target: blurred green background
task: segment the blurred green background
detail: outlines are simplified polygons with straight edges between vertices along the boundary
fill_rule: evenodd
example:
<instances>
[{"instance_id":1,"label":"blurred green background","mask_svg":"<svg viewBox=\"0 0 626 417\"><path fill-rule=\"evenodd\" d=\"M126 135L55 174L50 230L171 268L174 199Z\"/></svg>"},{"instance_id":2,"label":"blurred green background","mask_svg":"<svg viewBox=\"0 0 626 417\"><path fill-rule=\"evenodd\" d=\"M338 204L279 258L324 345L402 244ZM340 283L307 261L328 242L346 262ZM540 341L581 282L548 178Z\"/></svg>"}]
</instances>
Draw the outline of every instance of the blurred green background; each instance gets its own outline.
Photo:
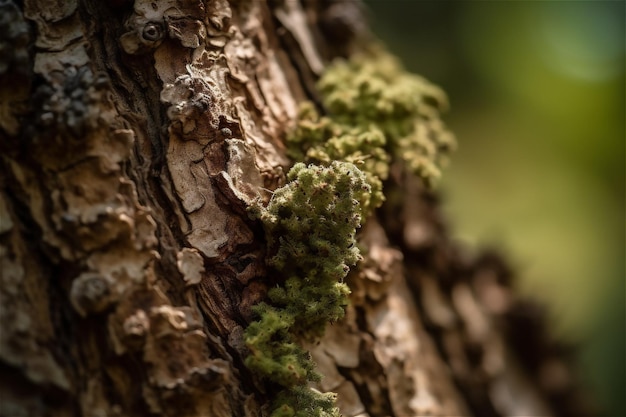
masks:
<instances>
[{"instance_id":1,"label":"blurred green background","mask_svg":"<svg viewBox=\"0 0 626 417\"><path fill-rule=\"evenodd\" d=\"M518 271L521 290L551 305L555 332L581 344L580 359L585 378L611 417L626 416L625 271L625 102L625 1L470 1L366 0L371 27L393 52L400 56L407 68L432 80L447 92L453 108L444 118L457 136L460 146L441 184L445 207L456 237L473 246L495 246L505 253Z\"/></svg>"}]
</instances>

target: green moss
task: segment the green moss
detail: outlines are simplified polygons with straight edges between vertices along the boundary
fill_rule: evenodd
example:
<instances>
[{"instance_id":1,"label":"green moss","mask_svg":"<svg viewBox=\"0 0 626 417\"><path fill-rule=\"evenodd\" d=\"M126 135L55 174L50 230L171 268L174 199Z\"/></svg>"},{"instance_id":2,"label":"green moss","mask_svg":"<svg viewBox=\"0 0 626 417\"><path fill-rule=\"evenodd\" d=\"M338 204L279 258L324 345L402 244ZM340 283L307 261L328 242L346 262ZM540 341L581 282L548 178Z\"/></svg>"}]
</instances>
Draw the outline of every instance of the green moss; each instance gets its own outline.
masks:
<instances>
[{"instance_id":1,"label":"green moss","mask_svg":"<svg viewBox=\"0 0 626 417\"><path fill-rule=\"evenodd\" d=\"M363 127L356 127L345 124L337 123L328 117L320 117L311 103L304 103L300 109L299 120L295 130L288 138L288 155L295 160L327 165L334 161L346 161L357 165L365 174L367 183L371 186L371 193L362 201L362 211L365 218L385 201L382 190L382 181L388 177L390 157L385 150L386 138L382 131L373 124Z\"/></svg>"},{"instance_id":2,"label":"green moss","mask_svg":"<svg viewBox=\"0 0 626 417\"><path fill-rule=\"evenodd\" d=\"M351 266L361 259L355 240L356 229L360 226L363 202L369 197L371 190L362 172L353 163L334 161L327 167L298 163L289 171L287 184L275 191L267 207L257 206L251 209L252 216L262 220L269 241L270 263L281 278L276 286L268 292L268 302L257 305L254 309L259 318L245 329L244 338L250 353L245 362L250 369L284 388L274 404L274 416L284 415L330 416L337 412L328 408L329 395L317 394L305 385L310 381L317 381L321 378L314 370L314 363L298 343L303 340L311 342L323 335L327 323L340 319L348 302L349 289L343 281ZM312 414L303 410L311 409L326 410L321 414Z\"/></svg>"},{"instance_id":3,"label":"green moss","mask_svg":"<svg viewBox=\"0 0 626 417\"><path fill-rule=\"evenodd\" d=\"M250 355L246 358L245 363L248 368L262 375L266 378L284 387L288 387L305 384L308 380L319 380L319 375L314 372L314 365L310 360L308 354L295 342L291 330L294 324L294 315L289 312L271 306L264 302L255 307L255 312L259 315L259 319L248 326L245 331L246 344L250 351Z\"/></svg>"},{"instance_id":4,"label":"green moss","mask_svg":"<svg viewBox=\"0 0 626 417\"><path fill-rule=\"evenodd\" d=\"M277 406L271 417L340 417L340 413L334 405L336 398L336 394L332 393L320 393L319 391L306 387L298 386L279 394L276 399Z\"/></svg>"},{"instance_id":5,"label":"green moss","mask_svg":"<svg viewBox=\"0 0 626 417\"><path fill-rule=\"evenodd\" d=\"M310 102L302 105L296 127L288 139L288 154L292 159L310 164L298 163L289 171L286 185L276 190L267 206L257 205L251 208L251 216L262 221L268 238L269 264L276 273L276 286L268 291L268 300L253 308L259 318L244 331L245 342L250 352L245 362L249 368L281 388L273 404L272 417L339 417L339 412L334 406L334 394L317 392L306 385L321 378L308 354L300 345L301 341L313 342L323 335L326 325L343 317L350 290L343 281L350 268L361 259L354 236L362 221L384 202L383 183L389 176L390 163L401 160L408 170L420 176L428 186L437 179L449 153L455 146L454 139L441 123L438 113L446 107L446 96L437 88L418 76L406 73L394 58L379 48L347 61L338 61L330 66L318 83L327 115L321 117Z\"/></svg>"},{"instance_id":6,"label":"green moss","mask_svg":"<svg viewBox=\"0 0 626 417\"><path fill-rule=\"evenodd\" d=\"M333 160L343 160L355 163L362 161L360 167L366 174L373 191L371 201L364 209L376 208L384 201L381 182L387 178L390 160L402 160L411 171L422 178L430 186L439 178L450 152L457 146L453 136L442 123L438 115L447 108L446 96L440 89L419 76L406 72L395 58L379 47L374 47L369 52L355 56L348 61L340 60L330 65L317 84L328 116L320 117L310 104L305 104L301 110L298 124L292 135L288 139L289 153L294 159L307 162L326 163Z\"/></svg>"}]
</instances>

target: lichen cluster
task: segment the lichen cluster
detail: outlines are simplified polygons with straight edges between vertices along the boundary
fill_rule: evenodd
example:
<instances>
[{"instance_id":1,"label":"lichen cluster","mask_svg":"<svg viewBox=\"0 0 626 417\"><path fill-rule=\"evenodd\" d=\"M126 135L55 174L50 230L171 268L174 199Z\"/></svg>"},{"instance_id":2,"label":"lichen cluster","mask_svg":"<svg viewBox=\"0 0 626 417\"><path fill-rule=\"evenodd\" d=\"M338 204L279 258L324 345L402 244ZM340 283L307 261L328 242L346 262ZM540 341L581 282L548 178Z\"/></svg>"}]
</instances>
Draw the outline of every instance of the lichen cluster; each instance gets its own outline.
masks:
<instances>
[{"instance_id":1,"label":"lichen cluster","mask_svg":"<svg viewBox=\"0 0 626 417\"><path fill-rule=\"evenodd\" d=\"M273 255L268 262L282 277L268 293L268 303L263 302L253 308L259 319L245 329L245 340L250 353L245 362L247 367L284 388L275 400L273 416L335 416L339 414L334 407L334 394L321 394L305 385L310 381L319 381L320 377L314 370L314 364L299 342L305 341L312 342L323 334L326 324L341 318L348 301L349 288L343 281L351 266L361 259L355 240L356 230L361 224L361 205L371 191L363 173L354 165L348 162L333 161L327 167L298 163L289 171L287 184L276 190L267 207L257 206L252 209L252 215L263 222L269 241L269 250Z\"/></svg>"},{"instance_id":2,"label":"lichen cluster","mask_svg":"<svg viewBox=\"0 0 626 417\"><path fill-rule=\"evenodd\" d=\"M106 99L106 89L109 84L108 78L103 74L94 73L89 66L76 67L68 66L61 71L55 71L51 73L52 82L39 85L32 95L32 100L36 109L36 122L40 132L45 132L45 136L53 136L56 132L57 137L72 138L79 140L84 140L85 133L98 127L99 121L102 117L101 102Z\"/></svg>"},{"instance_id":3,"label":"lichen cluster","mask_svg":"<svg viewBox=\"0 0 626 417\"><path fill-rule=\"evenodd\" d=\"M13 1L5 0L0 3L0 77L10 72L27 76L30 74L32 65L29 53L28 46L30 39L29 27L23 16L18 5Z\"/></svg>"},{"instance_id":4,"label":"lichen cluster","mask_svg":"<svg viewBox=\"0 0 626 417\"><path fill-rule=\"evenodd\" d=\"M401 161L409 171L423 179L426 185L432 184L440 175L440 168L455 145L454 138L441 123L438 113L447 106L444 93L420 77L405 72L395 58L381 50L375 48L366 54L331 64L318 83L326 116L321 116L310 102L302 105L296 127L288 138L288 155L298 163L289 171L287 184L275 191L267 207L258 204L251 208L251 216L262 221L268 238L269 264L277 273L276 286L268 291L268 299L253 308L258 318L245 329L245 341L250 353L245 362L248 368L281 387L273 405L272 417L334 417L340 414L334 406L334 394L318 392L306 385L321 378L308 354L301 346L300 341L313 342L323 334L327 323L340 319L348 302L349 288L342 282L349 270L360 258L355 239L356 230L371 213L384 202L383 181L387 180L392 162Z\"/></svg>"}]
</instances>

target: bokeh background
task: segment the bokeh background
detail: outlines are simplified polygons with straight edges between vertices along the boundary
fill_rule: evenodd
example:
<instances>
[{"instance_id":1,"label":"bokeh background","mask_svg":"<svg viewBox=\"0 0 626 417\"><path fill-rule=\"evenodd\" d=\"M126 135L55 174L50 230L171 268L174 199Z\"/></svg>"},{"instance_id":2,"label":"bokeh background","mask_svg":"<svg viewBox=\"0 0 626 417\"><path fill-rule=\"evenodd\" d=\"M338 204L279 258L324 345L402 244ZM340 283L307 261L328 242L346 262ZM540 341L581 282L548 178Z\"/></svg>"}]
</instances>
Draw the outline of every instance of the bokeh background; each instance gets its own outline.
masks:
<instances>
[{"instance_id":1,"label":"bokeh background","mask_svg":"<svg viewBox=\"0 0 626 417\"><path fill-rule=\"evenodd\" d=\"M438 84L448 93L453 109L444 119L457 136L460 146L440 185L446 212L457 238L474 247L496 247L507 256L518 272L520 290L550 304L554 329L560 336L579 343L581 368L585 379L610 416L626 416L625 212L625 103L626 1L468 1L366 0L371 27L393 52L401 57L406 67Z\"/></svg>"}]
</instances>

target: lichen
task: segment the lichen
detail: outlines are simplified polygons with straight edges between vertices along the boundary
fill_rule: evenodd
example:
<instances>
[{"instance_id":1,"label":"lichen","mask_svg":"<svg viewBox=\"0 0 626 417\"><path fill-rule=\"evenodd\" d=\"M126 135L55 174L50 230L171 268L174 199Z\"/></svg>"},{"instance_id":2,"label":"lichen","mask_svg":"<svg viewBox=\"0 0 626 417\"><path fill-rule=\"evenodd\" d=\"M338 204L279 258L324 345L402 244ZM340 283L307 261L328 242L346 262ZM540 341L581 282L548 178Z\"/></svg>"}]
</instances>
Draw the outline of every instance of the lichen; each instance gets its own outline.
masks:
<instances>
[{"instance_id":1,"label":"lichen","mask_svg":"<svg viewBox=\"0 0 626 417\"><path fill-rule=\"evenodd\" d=\"M257 205L252 208L252 215L262 221L268 238L268 250L273 253L268 262L279 275L276 286L268 292L268 301L253 307L259 318L245 329L245 341L250 353L245 362L250 369L281 386L283 390L275 400L273 417L285 415L306 415L304 409L328 410L319 416L338 415L331 405L330 395L317 393L306 387L308 381L319 381L320 377L314 370L314 364L299 342L304 341L312 342L323 334L327 323L340 319L348 302L349 289L343 281L351 266L361 259L355 240L356 229L360 227L363 203L368 197L371 190L363 173L353 163L334 161L327 167L298 163L289 171L287 184L275 191L267 207Z\"/></svg>"},{"instance_id":2,"label":"lichen","mask_svg":"<svg viewBox=\"0 0 626 417\"><path fill-rule=\"evenodd\" d=\"M53 71L50 75L52 81L38 86L31 97L35 108L35 117L38 135L32 135L39 141L52 138L65 141L64 145L68 143L68 139L72 139L77 143L84 142L87 132L96 129L103 118L101 102L106 99L106 92L109 82L108 78L103 73L94 73L89 66L76 67L72 66L66 66L63 71Z\"/></svg>"},{"instance_id":3,"label":"lichen","mask_svg":"<svg viewBox=\"0 0 626 417\"><path fill-rule=\"evenodd\" d=\"M30 39L29 27L20 11L19 6L13 1L2 1L0 4L0 77L11 72L25 76L30 75L32 62L29 53L28 46Z\"/></svg>"}]
</instances>

